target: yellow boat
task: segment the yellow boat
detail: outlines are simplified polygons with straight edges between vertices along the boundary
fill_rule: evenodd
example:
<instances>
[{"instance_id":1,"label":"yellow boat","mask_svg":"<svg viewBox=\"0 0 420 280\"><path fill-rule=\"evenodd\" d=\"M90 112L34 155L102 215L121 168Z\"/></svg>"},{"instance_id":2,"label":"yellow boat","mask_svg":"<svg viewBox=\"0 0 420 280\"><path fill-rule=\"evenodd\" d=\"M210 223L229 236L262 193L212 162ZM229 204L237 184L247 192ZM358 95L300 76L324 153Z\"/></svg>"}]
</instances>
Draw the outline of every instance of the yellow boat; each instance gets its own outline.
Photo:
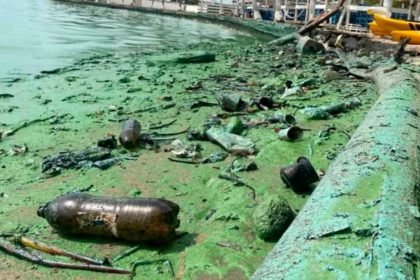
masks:
<instances>
[{"instance_id":1,"label":"yellow boat","mask_svg":"<svg viewBox=\"0 0 420 280\"><path fill-rule=\"evenodd\" d=\"M368 23L369 29L374 35L383 36L387 35L391 35L391 32L387 30L385 30L379 27L375 21Z\"/></svg>"},{"instance_id":2,"label":"yellow boat","mask_svg":"<svg viewBox=\"0 0 420 280\"><path fill-rule=\"evenodd\" d=\"M416 22L401 20L394 19L385 17L385 16L376 13L372 16L374 16L375 21L379 28L386 30L391 32L395 30L420 30L420 22Z\"/></svg>"},{"instance_id":3,"label":"yellow boat","mask_svg":"<svg viewBox=\"0 0 420 280\"><path fill-rule=\"evenodd\" d=\"M407 43L410 44L420 45L420 31L409 31L399 30L397 31L393 31L391 34L393 42L394 41L399 41L403 38L410 38L410 41Z\"/></svg>"}]
</instances>

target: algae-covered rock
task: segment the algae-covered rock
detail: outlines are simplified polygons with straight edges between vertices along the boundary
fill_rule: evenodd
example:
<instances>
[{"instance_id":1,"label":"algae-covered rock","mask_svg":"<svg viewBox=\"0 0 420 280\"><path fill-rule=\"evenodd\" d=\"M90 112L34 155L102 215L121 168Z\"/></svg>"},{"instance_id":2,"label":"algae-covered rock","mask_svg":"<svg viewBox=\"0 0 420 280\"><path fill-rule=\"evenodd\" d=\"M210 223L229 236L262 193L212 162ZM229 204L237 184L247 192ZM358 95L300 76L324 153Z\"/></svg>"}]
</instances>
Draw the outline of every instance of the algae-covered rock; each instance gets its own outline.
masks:
<instances>
[{"instance_id":1,"label":"algae-covered rock","mask_svg":"<svg viewBox=\"0 0 420 280\"><path fill-rule=\"evenodd\" d=\"M239 134L241 134L244 129L244 125L241 120L237 117L231 117L226 126L226 131L230 133Z\"/></svg>"},{"instance_id":2,"label":"algae-covered rock","mask_svg":"<svg viewBox=\"0 0 420 280\"><path fill-rule=\"evenodd\" d=\"M281 236L290 224L294 217L294 213L286 201L273 195L256 207L254 214L254 224L257 235L262 239L266 241L277 241Z\"/></svg>"}]
</instances>

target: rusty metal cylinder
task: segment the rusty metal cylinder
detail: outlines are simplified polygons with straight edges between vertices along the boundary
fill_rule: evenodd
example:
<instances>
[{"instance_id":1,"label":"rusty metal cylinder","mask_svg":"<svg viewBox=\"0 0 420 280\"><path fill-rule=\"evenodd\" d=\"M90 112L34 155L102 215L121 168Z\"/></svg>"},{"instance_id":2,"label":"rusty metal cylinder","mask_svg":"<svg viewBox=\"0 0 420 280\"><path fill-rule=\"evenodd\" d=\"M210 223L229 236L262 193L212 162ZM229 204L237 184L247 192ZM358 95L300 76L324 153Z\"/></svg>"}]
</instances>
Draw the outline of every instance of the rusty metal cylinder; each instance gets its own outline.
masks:
<instances>
[{"instance_id":1,"label":"rusty metal cylinder","mask_svg":"<svg viewBox=\"0 0 420 280\"><path fill-rule=\"evenodd\" d=\"M293 126L295 123L296 125L296 120L294 116L290 114L285 114L281 112L275 112L274 114L267 119L270 123L283 123L288 125L289 126Z\"/></svg>"},{"instance_id":2,"label":"rusty metal cylinder","mask_svg":"<svg viewBox=\"0 0 420 280\"><path fill-rule=\"evenodd\" d=\"M258 99L257 104L258 106L264 109L270 109L274 107L274 102L272 98L268 96L263 96Z\"/></svg>"},{"instance_id":3,"label":"rusty metal cylinder","mask_svg":"<svg viewBox=\"0 0 420 280\"><path fill-rule=\"evenodd\" d=\"M140 136L141 131L141 127L140 123L136 120L132 119L126 120L123 124L122 130L119 137L119 141L124 147L129 149L137 147L139 143L141 135Z\"/></svg>"},{"instance_id":4,"label":"rusty metal cylinder","mask_svg":"<svg viewBox=\"0 0 420 280\"><path fill-rule=\"evenodd\" d=\"M281 140L294 141L299 140L303 135L303 131L300 127L294 126L283 129L281 129L278 133L278 135Z\"/></svg>"},{"instance_id":5,"label":"rusty metal cylinder","mask_svg":"<svg viewBox=\"0 0 420 280\"><path fill-rule=\"evenodd\" d=\"M282 181L289 187L293 189L294 191L299 192L304 192L309 190L309 186L313 183L319 181L320 179L317 173L312 165L308 159L304 157L300 157L297 159L297 163L280 169L280 173Z\"/></svg>"},{"instance_id":6,"label":"rusty metal cylinder","mask_svg":"<svg viewBox=\"0 0 420 280\"><path fill-rule=\"evenodd\" d=\"M175 229L179 227L180 222L177 217L179 210L179 206L169 200L150 198L121 198L93 196L81 193L71 193L59 197L43 206L39 207L37 212L38 216L45 218L53 228L62 233L72 235L87 235L105 237L117 238L129 241L157 244L166 243L172 240L175 236Z\"/></svg>"}]
</instances>

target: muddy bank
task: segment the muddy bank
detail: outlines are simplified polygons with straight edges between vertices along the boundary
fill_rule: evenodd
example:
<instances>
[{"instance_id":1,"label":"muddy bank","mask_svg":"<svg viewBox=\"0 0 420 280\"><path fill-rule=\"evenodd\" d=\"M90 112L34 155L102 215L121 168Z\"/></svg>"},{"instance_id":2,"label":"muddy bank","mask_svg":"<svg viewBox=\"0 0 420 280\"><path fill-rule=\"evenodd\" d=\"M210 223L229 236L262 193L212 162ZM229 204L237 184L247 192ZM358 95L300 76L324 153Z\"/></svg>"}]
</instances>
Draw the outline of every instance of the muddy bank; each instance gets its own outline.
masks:
<instances>
[{"instance_id":1,"label":"muddy bank","mask_svg":"<svg viewBox=\"0 0 420 280\"><path fill-rule=\"evenodd\" d=\"M61 195L78 189L95 195L157 197L172 200L180 206L180 231L187 233L167 246L155 247L144 247L114 264L128 269L135 260L169 260L178 279L248 279L275 244L258 239L253 227L253 213L256 206L270 196L281 196L297 214L311 193L296 193L280 180L279 168L294 163L299 156L306 156L322 175L346 143L377 97L373 84L357 79L345 72L327 65L329 58L324 55L298 56L293 46L262 48L261 42L221 40L208 44L190 45L188 51L205 51L215 54L215 62L188 64L171 63L182 51L163 53L133 53L129 55L96 55L60 69L48 69L37 75L2 86L1 91L10 95L1 99L1 129L7 132L22 127L0 141L0 172L1 196L0 232L4 235L23 234L66 249L99 258L115 256L134 245L114 240L75 238L59 235L42 219L36 216L36 208ZM237 156L231 154L221 162L205 164L185 164L168 160L173 154L166 143L160 143L159 147L150 145L134 151L138 157L131 160L123 160L107 169L87 168L64 170L52 177L45 178L41 172L41 163L44 157L68 150L80 150L96 145L98 140L110 134L119 135L122 121L131 118L139 119L145 131L157 131L163 134L181 132L189 128L200 128L212 116L220 114L216 121L225 126L230 120L229 114L218 105L200 106L196 104L217 104L217 96L223 93L237 94L247 102L262 96L271 96L279 108L267 110L255 106L237 117L250 126L240 134L253 141L259 152L247 159L256 163L257 170L237 173L239 177L255 190L255 201L249 189L218 177L222 172L231 166ZM86 279L115 279L123 277L89 272L49 269L33 265L2 254L3 261L0 265L3 275L10 278L19 276L24 279L29 274L38 279L48 279L52 277ZM294 142L280 140L278 134L281 124L260 123L273 115L275 110L294 115L299 126L304 129L303 137ZM326 115L318 120L311 120L302 108L336 104L358 98L362 104L348 111ZM138 267L138 277L150 279L171 279L171 272L161 261ZM184 142L200 145L203 158L223 149L209 141L188 141L185 133L175 136ZM281 97L290 81L294 85L301 85L301 91L286 98ZM124 155L124 148L111 152L116 156ZM14 148L14 145L25 145L26 151ZM26 120L30 121L27 126L20 126Z\"/></svg>"}]
</instances>

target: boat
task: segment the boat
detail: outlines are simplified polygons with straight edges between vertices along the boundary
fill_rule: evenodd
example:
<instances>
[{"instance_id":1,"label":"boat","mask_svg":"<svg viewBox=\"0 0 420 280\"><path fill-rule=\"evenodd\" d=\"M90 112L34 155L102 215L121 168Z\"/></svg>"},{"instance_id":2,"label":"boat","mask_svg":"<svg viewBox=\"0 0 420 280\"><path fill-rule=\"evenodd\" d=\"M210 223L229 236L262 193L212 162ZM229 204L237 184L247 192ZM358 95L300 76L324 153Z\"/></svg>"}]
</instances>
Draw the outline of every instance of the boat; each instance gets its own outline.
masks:
<instances>
[{"instance_id":1,"label":"boat","mask_svg":"<svg viewBox=\"0 0 420 280\"><path fill-rule=\"evenodd\" d=\"M373 14L376 23L381 29L390 31L391 32L395 30L420 30L420 22L416 22L403 20L392 19L376 13Z\"/></svg>"},{"instance_id":2,"label":"boat","mask_svg":"<svg viewBox=\"0 0 420 280\"><path fill-rule=\"evenodd\" d=\"M383 29L379 27L375 21L368 23L369 29L374 35L382 36L389 35L391 34L391 32Z\"/></svg>"},{"instance_id":3,"label":"boat","mask_svg":"<svg viewBox=\"0 0 420 280\"><path fill-rule=\"evenodd\" d=\"M409 30L411 31L401 30L396 30L398 31L393 31L391 34L393 42L394 41L399 41L403 38L410 38L410 41L407 43L411 44L420 45L420 31L415 31Z\"/></svg>"}]
</instances>

